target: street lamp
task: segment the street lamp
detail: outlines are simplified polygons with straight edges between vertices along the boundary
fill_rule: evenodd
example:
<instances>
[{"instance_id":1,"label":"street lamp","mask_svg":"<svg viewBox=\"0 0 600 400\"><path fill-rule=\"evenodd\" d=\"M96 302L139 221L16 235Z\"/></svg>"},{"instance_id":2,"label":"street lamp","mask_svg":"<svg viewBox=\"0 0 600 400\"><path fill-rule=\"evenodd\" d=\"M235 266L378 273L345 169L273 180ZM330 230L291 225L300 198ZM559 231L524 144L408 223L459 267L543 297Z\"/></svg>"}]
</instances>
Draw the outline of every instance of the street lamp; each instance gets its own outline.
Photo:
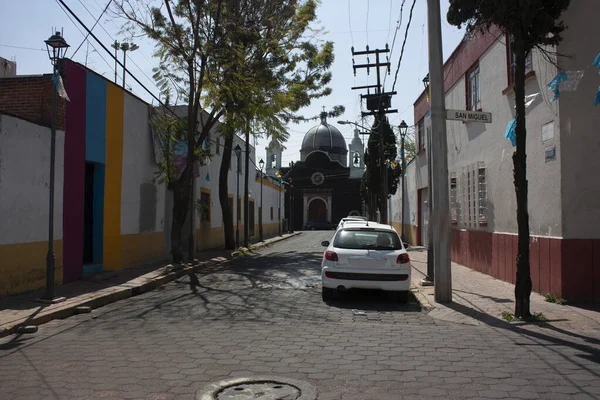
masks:
<instances>
[{"instance_id":1,"label":"street lamp","mask_svg":"<svg viewBox=\"0 0 600 400\"><path fill-rule=\"evenodd\" d=\"M401 170L402 174L401 185L402 185L401 192L401 239L403 243L405 242L404 225L404 221L405 213L404 215L405 193L405 139L408 130L408 126L404 120L402 120L399 126L399 130L401 138Z\"/></svg>"},{"instance_id":2,"label":"street lamp","mask_svg":"<svg viewBox=\"0 0 600 400\"><path fill-rule=\"evenodd\" d=\"M60 298L55 297L55 257L53 245L54 221L54 194L56 139L56 102L59 76L58 69L59 60L63 58L69 46L62 36L60 32L57 32L45 41L49 58L53 66L52 82L53 80L52 101L51 142L49 193L49 223L48 250L46 260L46 290L41 300L47 303L56 303L64 300L64 297Z\"/></svg>"},{"instance_id":3,"label":"street lamp","mask_svg":"<svg viewBox=\"0 0 600 400\"><path fill-rule=\"evenodd\" d=\"M429 83L430 85L429 78L429 74L427 74L423 79L422 81L424 85L426 93L426 100L428 104L430 100L429 93Z\"/></svg>"},{"instance_id":4,"label":"street lamp","mask_svg":"<svg viewBox=\"0 0 600 400\"><path fill-rule=\"evenodd\" d=\"M236 187L237 187L236 192L236 207L237 211L236 220L236 248L240 247L239 246L239 217L240 211L238 206L239 204L239 176L240 158L242 150L238 143L234 149L237 160L236 171L236 182L237 180Z\"/></svg>"},{"instance_id":5,"label":"street lamp","mask_svg":"<svg viewBox=\"0 0 600 400\"><path fill-rule=\"evenodd\" d=\"M125 42L120 44L120 49L122 50L123 54L123 70L122 83L122 87L125 88L126 66L126 53L129 51L134 51L138 49L139 48L138 44Z\"/></svg>"},{"instance_id":6,"label":"street lamp","mask_svg":"<svg viewBox=\"0 0 600 400\"><path fill-rule=\"evenodd\" d=\"M260 159L259 163L260 171L260 204L259 225L259 232L260 240L262 243L263 239L263 168L265 164L264 160Z\"/></svg>"}]
</instances>

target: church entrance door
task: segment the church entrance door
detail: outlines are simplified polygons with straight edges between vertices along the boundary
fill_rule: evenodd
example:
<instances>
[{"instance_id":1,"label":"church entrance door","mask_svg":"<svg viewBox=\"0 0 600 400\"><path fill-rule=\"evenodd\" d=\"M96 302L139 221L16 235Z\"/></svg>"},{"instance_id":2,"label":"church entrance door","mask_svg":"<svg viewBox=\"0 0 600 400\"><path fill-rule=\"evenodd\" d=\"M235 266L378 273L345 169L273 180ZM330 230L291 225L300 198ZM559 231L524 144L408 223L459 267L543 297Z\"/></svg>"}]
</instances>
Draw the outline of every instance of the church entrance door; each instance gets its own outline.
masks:
<instances>
[{"instance_id":1,"label":"church entrance door","mask_svg":"<svg viewBox=\"0 0 600 400\"><path fill-rule=\"evenodd\" d=\"M320 199L315 199L310 202L308 212L308 221L316 221L314 220L327 221L327 209L326 205L324 201Z\"/></svg>"}]
</instances>

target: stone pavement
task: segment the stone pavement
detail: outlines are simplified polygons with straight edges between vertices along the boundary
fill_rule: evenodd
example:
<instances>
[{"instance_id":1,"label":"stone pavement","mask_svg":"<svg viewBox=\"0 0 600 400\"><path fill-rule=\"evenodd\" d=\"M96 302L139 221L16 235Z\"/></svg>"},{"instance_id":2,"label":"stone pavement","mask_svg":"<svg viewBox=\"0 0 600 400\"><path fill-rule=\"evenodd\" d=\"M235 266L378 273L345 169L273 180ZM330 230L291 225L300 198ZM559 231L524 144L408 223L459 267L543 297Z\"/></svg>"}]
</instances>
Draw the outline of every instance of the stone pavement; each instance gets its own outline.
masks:
<instances>
[{"instance_id":1,"label":"stone pavement","mask_svg":"<svg viewBox=\"0 0 600 400\"><path fill-rule=\"evenodd\" d=\"M417 303L398 304L384 294L375 292L349 292L336 301L323 303L320 296L319 265L324 249L318 244L332 236L330 232L306 232L265 248L250 256L237 258L228 263L212 264L196 273L197 282L183 276L152 291L98 308L91 313L46 323L35 335L15 335L0 339L0 400L66 399L194 399L197 392L223 379L275 375L308 382L318 389L318 400L449 399L598 399L600 395L600 337L571 331L560 332L540 326L523 327L506 323L472 325L447 321L422 311Z\"/></svg>"},{"instance_id":2,"label":"stone pavement","mask_svg":"<svg viewBox=\"0 0 600 400\"><path fill-rule=\"evenodd\" d=\"M436 319L467 324L478 325L486 324L491 325L503 324L502 312L514 313L514 285L494 278L456 263L452 262L452 280L453 302L448 304L435 303L433 287L423 287L418 283L426 276L427 266L427 250L422 247L408 248L413 268L412 280L418 300L423 303L425 309L431 308L429 315ZM531 313L541 313L548 318L547 322L534 324L557 332L566 331L588 333L595 335L600 335L600 305L580 306L562 305L546 302L543 295L533 292L531 296ZM522 322L511 323L524 328L533 325Z\"/></svg>"},{"instance_id":3,"label":"stone pavement","mask_svg":"<svg viewBox=\"0 0 600 400\"><path fill-rule=\"evenodd\" d=\"M0 298L0 337L15 333L19 326L39 325L55 319L66 318L77 313L77 308L82 306L94 309L114 302L152 290L161 285L185 275L191 271L196 271L207 268L209 264L217 264L231 259L247 248L242 248L236 251L217 249L198 252L194 263L179 270L175 270L171 264L159 263L121 271L107 272L98 275L97 279L83 280L56 286L56 296L67 298L64 302L48 305L36 302L44 293L43 289L9 297ZM271 238L259 243L251 244L250 249L257 249L300 234L296 232Z\"/></svg>"}]
</instances>

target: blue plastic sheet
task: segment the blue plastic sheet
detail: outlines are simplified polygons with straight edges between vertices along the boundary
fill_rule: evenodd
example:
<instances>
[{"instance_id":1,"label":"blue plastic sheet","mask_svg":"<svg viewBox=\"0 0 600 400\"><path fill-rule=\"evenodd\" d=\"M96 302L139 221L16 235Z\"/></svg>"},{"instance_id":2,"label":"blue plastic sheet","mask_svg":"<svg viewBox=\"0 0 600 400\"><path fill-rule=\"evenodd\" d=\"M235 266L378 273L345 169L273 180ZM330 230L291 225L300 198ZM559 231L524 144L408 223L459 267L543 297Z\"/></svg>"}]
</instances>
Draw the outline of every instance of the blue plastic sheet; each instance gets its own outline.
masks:
<instances>
[{"instance_id":1,"label":"blue plastic sheet","mask_svg":"<svg viewBox=\"0 0 600 400\"><path fill-rule=\"evenodd\" d=\"M511 143L514 148L516 145L516 129L515 131L516 125L516 119L512 119L507 125L507 126L504 137L510 140Z\"/></svg>"},{"instance_id":2,"label":"blue plastic sheet","mask_svg":"<svg viewBox=\"0 0 600 400\"><path fill-rule=\"evenodd\" d=\"M209 174L207 171L205 178L206 181L209 182L210 182L210 179Z\"/></svg>"},{"instance_id":3,"label":"blue plastic sheet","mask_svg":"<svg viewBox=\"0 0 600 400\"><path fill-rule=\"evenodd\" d=\"M567 80L568 76L566 72L561 72L556 75L556 76L547 86L549 89L554 91L554 97L549 102L553 102L559 98L560 92L559 87L561 82Z\"/></svg>"},{"instance_id":4,"label":"blue plastic sheet","mask_svg":"<svg viewBox=\"0 0 600 400\"><path fill-rule=\"evenodd\" d=\"M600 105L600 85L596 94L594 102L594 106L596 106Z\"/></svg>"},{"instance_id":5,"label":"blue plastic sheet","mask_svg":"<svg viewBox=\"0 0 600 400\"><path fill-rule=\"evenodd\" d=\"M595 58L592 63L592 65L597 66L595 67L600 68L600 52Z\"/></svg>"}]
</instances>

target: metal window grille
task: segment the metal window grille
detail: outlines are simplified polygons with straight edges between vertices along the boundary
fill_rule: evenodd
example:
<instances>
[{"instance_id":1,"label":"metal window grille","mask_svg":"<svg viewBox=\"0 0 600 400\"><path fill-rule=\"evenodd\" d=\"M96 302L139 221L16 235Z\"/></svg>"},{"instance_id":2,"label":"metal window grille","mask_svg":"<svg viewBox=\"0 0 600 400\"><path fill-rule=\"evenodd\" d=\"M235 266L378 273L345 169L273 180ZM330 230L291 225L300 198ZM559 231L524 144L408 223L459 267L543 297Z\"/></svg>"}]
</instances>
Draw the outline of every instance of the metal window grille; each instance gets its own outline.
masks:
<instances>
[{"instance_id":1,"label":"metal window grille","mask_svg":"<svg viewBox=\"0 0 600 400\"><path fill-rule=\"evenodd\" d=\"M487 212L487 193L486 172L485 168L478 168L478 211L479 223L483 223L487 222L486 216Z\"/></svg>"}]
</instances>

